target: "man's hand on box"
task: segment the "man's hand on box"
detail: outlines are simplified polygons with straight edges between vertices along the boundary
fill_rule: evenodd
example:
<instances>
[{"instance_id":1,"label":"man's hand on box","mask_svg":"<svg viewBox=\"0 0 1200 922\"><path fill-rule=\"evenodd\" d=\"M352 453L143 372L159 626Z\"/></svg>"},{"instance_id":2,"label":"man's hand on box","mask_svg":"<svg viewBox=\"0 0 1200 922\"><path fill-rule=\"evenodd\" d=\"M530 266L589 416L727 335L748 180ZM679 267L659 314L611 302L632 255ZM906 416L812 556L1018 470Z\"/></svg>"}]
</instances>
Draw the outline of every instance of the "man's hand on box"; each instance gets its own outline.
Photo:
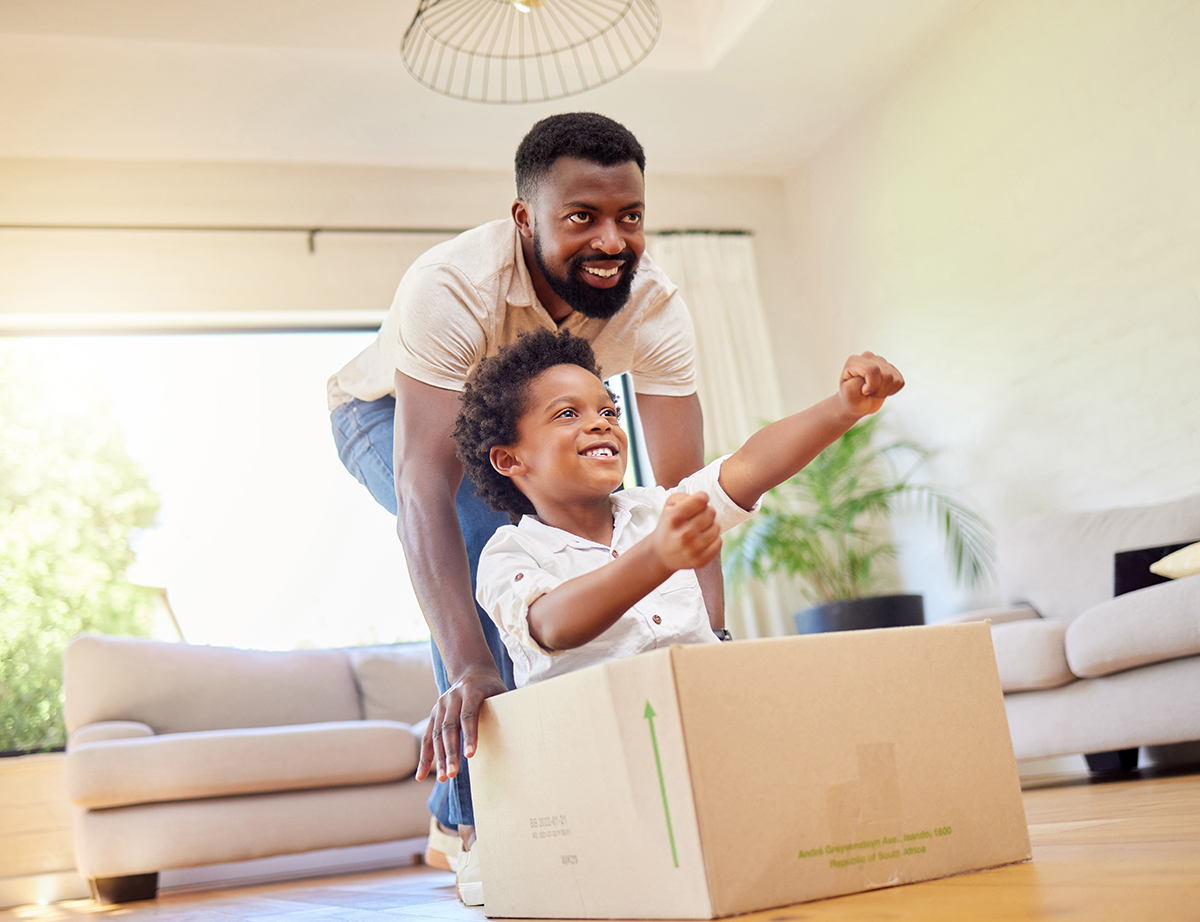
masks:
<instances>
[{"instance_id":1,"label":"man's hand on box","mask_svg":"<svg viewBox=\"0 0 1200 922\"><path fill-rule=\"evenodd\" d=\"M477 743L478 720L481 704L486 698L503 693L508 690L496 669L479 667L472 669L440 696L431 713L431 717L422 739L420 758L416 773L416 780L423 780L434 770L438 780L443 781L458 774L460 765L460 742L468 758L474 755Z\"/></svg>"},{"instance_id":2,"label":"man's hand on box","mask_svg":"<svg viewBox=\"0 0 1200 922\"><path fill-rule=\"evenodd\" d=\"M654 545L660 561L673 572L682 569L694 569L704 566L720 552L721 538L715 512L709 504L707 493L675 494L668 497L653 536Z\"/></svg>"},{"instance_id":3,"label":"man's hand on box","mask_svg":"<svg viewBox=\"0 0 1200 922\"><path fill-rule=\"evenodd\" d=\"M839 397L845 409L857 418L875 413L882 407L887 397L892 396L904 387L904 378L897 369L881 357L869 352L865 352L860 355L851 356L845 363L840 380Z\"/></svg>"}]
</instances>

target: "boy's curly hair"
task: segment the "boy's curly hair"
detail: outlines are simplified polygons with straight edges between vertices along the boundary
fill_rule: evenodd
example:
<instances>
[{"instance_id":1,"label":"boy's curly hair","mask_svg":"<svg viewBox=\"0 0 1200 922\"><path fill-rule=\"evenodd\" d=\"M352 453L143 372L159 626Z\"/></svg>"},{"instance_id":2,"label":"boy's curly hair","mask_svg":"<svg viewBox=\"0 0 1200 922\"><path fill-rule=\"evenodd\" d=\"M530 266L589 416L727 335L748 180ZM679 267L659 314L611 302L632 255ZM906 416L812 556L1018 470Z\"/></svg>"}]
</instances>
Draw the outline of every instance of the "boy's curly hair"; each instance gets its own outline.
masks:
<instances>
[{"instance_id":1,"label":"boy's curly hair","mask_svg":"<svg viewBox=\"0 0 1200 922\"><path fill-rule=\"evenodd\" d=\"M496 510L507 512L514 523L523 515L536 513L532 504L512 481L492 468L490 452L494 446L511 444L518 439L517 421L525 411L529 384L539 374L556 365L575 364L603 379L592 348L587 341L564 330L558 333L540 329L521 334L515 342L501 349L497 355L483 359L469 376L460 399L461 405L453 433L457 454L467 475L475 485L477 495ZM617 397L609 391L615 403Z\"/></svg>"}]
</instances>

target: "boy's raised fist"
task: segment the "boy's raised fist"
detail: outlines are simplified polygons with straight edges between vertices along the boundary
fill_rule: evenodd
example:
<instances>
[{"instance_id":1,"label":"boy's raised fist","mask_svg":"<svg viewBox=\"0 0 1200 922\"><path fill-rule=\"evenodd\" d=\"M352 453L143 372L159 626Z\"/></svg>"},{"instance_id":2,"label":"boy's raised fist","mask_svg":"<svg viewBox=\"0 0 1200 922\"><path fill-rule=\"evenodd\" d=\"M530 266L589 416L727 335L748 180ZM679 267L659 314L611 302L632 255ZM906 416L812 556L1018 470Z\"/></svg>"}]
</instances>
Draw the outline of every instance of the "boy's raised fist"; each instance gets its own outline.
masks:
<instances>
[{"instance_id":1,"label":"boy's raised fist","mask_svg":"<svg viewBox=\"0 0 1200 922\"><path fill-rule=\"evenodd\" d=\"M702 566L718 554L721 546L720 529L716 522L716 513L709 504L707 493L675 494L668 497L654 535L661 561L672 570L691 569Z\"/></svg>"},{"instance_id":2,"label":"boy's raised fist","mask_svg":"<svg viewBox=\"0 0 1200 922\"><path fill-rule=\"evenodd\" d=\"M904 378L897 369L881 357L869 352L849 357L845 363L840 380L839 395L845 408L854 416L860 417L876 413L883 405L886 399L904 388Z\"/></svg>"}]
</instances>

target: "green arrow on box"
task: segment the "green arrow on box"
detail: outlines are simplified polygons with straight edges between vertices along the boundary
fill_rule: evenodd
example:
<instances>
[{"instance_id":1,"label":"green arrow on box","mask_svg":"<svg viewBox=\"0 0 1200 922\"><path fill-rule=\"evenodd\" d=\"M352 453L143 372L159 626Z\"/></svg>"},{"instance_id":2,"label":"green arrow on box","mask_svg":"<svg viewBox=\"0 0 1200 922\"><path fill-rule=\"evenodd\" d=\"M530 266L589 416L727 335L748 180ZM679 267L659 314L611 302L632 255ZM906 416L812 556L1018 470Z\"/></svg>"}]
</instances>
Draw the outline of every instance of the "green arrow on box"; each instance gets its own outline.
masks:
<instances>
[{"instance_id":1,"label":"green arrow on box","mask_svg":"<svg viewBox=\"0 0 1200 922\"><path fill-rule=\"evenodd\" d=\"M654 719L656 713L647 699L643 716L648 722L662 798L664 811L674 865L677 869L679 865L677 854L661 762L654 725Z\"/></svg>"}]
</instances>

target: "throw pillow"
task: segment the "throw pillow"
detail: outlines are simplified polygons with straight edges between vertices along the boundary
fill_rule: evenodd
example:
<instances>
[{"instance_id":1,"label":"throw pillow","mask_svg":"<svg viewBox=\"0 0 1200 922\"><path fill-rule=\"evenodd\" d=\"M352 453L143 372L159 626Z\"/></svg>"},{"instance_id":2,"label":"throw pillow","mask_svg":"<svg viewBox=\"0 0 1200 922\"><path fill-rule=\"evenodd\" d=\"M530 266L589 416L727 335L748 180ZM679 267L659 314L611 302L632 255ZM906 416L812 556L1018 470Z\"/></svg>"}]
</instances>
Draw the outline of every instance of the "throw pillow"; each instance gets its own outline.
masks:
<instances>
[{"instance_id":1,"label":"throw pillow","mask_svg":"<svg viewBox=\"0 0 1200 922\"><path fill-rule=\"evenodd\" d=\"M1192 542L1185 542L1170 545L1136 549L1119 552L1114 555L1114 597L1168 581L1166 577L1151 572L1151 566L1159 561L1165 556L1188 546Z\"/></svg>"},{"instance_id":2,"label":"throw pillow","mask_svg":"<svg viewBox=\"0 0 1200 922\"><path fill-rule=\"evenodd\" d=\"M1186 546L1166 556L1150 566L1151 573L1171 579L1179 579L1200 574L1200 542Z\"/></svg>"},{"instance_id":3,"label":"throw pillow","mask_svg":"<svg viewBox=\"0 0 1200 922\"><path fill-rule=\"evenodd\" d=\"M430 643L425 642L353 648L348 650L356 681L360 692L363 715L366 720L392 720L414 725L428 718L438 696L431 659Z\"/></svg>"}]
</instances>

